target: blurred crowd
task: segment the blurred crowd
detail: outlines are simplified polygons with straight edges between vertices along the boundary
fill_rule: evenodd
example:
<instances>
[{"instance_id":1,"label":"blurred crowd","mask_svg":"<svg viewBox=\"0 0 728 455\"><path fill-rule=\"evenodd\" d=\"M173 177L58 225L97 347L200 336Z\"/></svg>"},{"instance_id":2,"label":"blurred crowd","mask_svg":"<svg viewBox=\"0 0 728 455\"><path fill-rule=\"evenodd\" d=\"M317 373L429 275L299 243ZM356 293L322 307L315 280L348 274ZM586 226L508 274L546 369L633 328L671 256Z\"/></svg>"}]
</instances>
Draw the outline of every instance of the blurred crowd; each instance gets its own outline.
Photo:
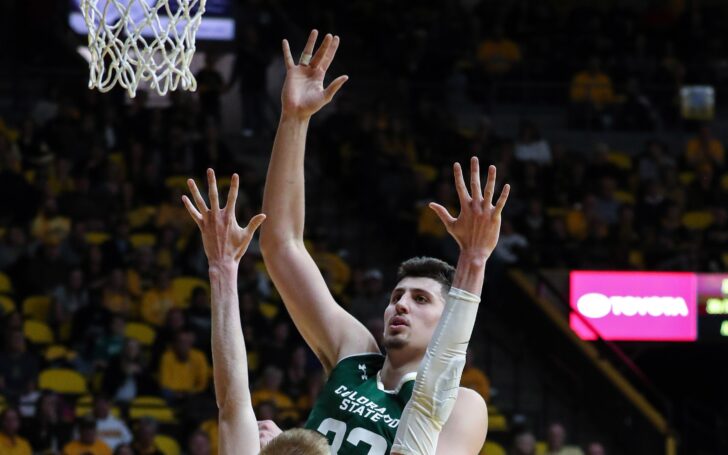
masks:
<instances>
[{"instance_id":1,"label":"blurred crowd","mask_svg":"<svg viewBox=\"0 0 728 455\"><path fill-rule=\"evenodd\" d=\"M697 126L688 141L678 146L661 139L660 130L678 122L677 91L685 83L724 85L727 79L718 59L726 52L720 29L725 10L677 0L636 12L626 7L562 9L557 2L386 2L386 7L367 1L340 2L334 5L253 0L240 5L238 58L232 75L219 74L212 54L199 74L200 96L172 93L167 108L150 107L144 92L127 104L120 93L103 95L84 89L84 80L49 84L46 92L0 119L0 277L3 348L0 358L0 391L3 401L0 453L27 454L6 442L24 434L34 452L79 453L101 440L118 454L158 454L159 434L173 435L192 455L216 452L216 410L210 382L210 317L205 258L199 235L180 201L187 177L200 178L208 166L224 177L236 171L242 176L237 219L245 221L260 210L265 161L276 114L269 91L281 36L304 36L291 18L342 34L344 44L332 71L353 76L330 111L312 124L307 162L307 243L337 300L380 337L390 277L398 262L413 255L433 255L454 263L458 249L427 204L433 199L458 213L451 164L475 156L498 167L499 186L506 181L513 187L492 266L716 271L727 266L728 182L724 145L710 123ZM320 366L291 325L254 244L241 263L238 286L257 415L290 426L301 424L324 380ZM571 128L626 129L650 133L640 149L616 150L601 141L586 149L570 149L526 118L510 137L494 127L494 102L547 102L566 107ZM221 96L239 81L247 153L237 149L220 130ZM83 376L83 400L44 388L42 372L67 367ZM37 39L21 41L27 52L0 56L26 64L68 42L40 43ZM489 379L471 356L463 381L490 401ZM466 128L456 122L459 96L480 107L478 125ZM172 409L174 417L132 417L141 397L161 398L147 409ZM535 453L534 435L525 428L514 432L513 454ZM570 454L555 443L560 430L552 426L548 434L550 453ZM0 3L0 19L26 6ZM600 443L584 447L589 455L605 453ZM3 32L24 34L9 22ZM28 28L49 26L50 17Z\"/></svg>"}]
</instances>

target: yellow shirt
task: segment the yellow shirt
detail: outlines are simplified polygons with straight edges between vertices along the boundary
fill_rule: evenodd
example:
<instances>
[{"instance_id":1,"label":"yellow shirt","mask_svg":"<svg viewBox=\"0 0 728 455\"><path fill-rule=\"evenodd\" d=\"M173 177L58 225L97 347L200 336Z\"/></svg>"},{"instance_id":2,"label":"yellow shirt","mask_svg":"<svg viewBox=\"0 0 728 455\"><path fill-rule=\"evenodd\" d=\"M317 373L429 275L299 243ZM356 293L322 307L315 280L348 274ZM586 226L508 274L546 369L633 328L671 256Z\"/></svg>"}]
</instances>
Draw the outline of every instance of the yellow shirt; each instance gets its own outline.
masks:
<instances>
[{"instance_id":1,"label":"yellow shirt","mask_svg":"<svg viewBox=\"0 0 728 455\"><path fill-rule=\"evenodd\" d=\"M128 295L108 290L104 290L103 295L103 306L113 314L128 315L132 312L132 301Z\"/></svg>"},{"instance_id":2,"label":"yellow shirt","mask_svg":"<svg viewBox=\"0 0 728 455\"><path fill-rule=\"evenodd\" d=\"M463 387L471 389L479 393L484 398L486 402L490 402L490 382L486 375L479 369L475 367L466 367L463 371L460 384Z\"/></svg>"},{"instance_id":3,"label":"yellow shirt","mask_svg":"<svg viewBox=\"0 0 728 455\"><path fill-rule=\"evenodd\" d=\"M32 450L27 440L19 436L16 436L13 441L5 434L0 433L0 454L5 455L32 455Z\"/></svg>"},{"instance_id":4,"label":"yellow shirt","mask_svg":"<svg viewBox=\"0 0 728 455\"><path fill-rule=\"evenodd\" d=\"M706 163L710 164L715 163L722 165L725 160L725 153L724 148L720 141L714 138L709 140L707 144L703 143L699 138L693 138L688 141L686 148L686 158L689 164L698 165Z\"/></svg>"},{"instance_id":5,"label":"yellow shirt","mask_svg":"<svg viewBox=\"0 0 728 455\"><path fill-rule=\"evenodd\" d=\"M203 391L207 388L209 380L209 364L204 354L200 350L192 348L186 361L180 361L177 357L172 349L168 349L163 355L160 364L160 384L163 388L178 392L198 393Z\"/></svg>"},{"instance_id":6,"label":"yellow shirt","mask_svg":"<svg viewBox=\"0 0 728 455\"><path fill-rule=\"evenodd\" d=\"M107 444L97 438L92 445L88 445L76 440L70 442L63 448L62 455L83 455L87 454L98 455L112 455L112 451Z\"/></svg>"},{"instance_id":7,"label":"yellow shirt","mask_svg":"<svg viewBox=\"0 0 728 455\"><path fill-rule=\"evenodd\" d=\"M156 326L162 326L165 321L167 312L173 307L182 307L181 302L177 301L171 288L164 290L153 288L143 294L141 305L141 316L144 321Z\"/></svg>"},{"instance_id":8,"label":"yellow shirt","mask_svg":"<svg viewBox=\"0 0 728 455\"><path fill-rule=\"evenodd\" d=\"M592 74L587 71L582 71L576 75L572 81L570 91L570 97L573 102L587 102L593 104L598 107L613 103L617 100L613 90L611 78L603 73Z\"/></svg>"},{"instance_id":9,"label":"yellow shirt","mask_svg":"<svg viewBox=\"0 0 728 455\"><path fill-rule=\"evenodd\" d=\"M259 389L252 393L251 398L253 406L256 407L260 404L266 402L272 402L278 410L281 418L292 417L295 421L298 417L298 411L293 402L289 396L281 392L264 389Z\"/></svg>"},{"instance_id":10,"label":"yellow shirt","mask_svg":"<svg viewBox=\"0 0 728 455\"><path fill-rule=\"evenodd\" d=\"M508 39L504 39L499 41L487 40L482 43L478 48L477 53L477 58L483 65L488 73L502 74L510 70L513 65L521 60L521 54L519 46L514 42Z\"/></svg>"}]
</instances>

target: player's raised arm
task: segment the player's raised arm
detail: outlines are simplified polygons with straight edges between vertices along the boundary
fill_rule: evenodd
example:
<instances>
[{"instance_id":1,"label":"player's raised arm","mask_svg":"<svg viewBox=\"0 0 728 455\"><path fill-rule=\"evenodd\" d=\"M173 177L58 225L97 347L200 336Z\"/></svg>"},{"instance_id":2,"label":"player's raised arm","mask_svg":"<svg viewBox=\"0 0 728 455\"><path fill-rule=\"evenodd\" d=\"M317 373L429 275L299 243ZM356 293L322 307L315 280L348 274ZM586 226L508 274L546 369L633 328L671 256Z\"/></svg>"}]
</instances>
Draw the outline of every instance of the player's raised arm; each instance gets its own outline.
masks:
<instances>
[{"instance_id":1,"label":"player's raised arm","mask_svg":"<svg viewBox=\"0 0 728 455\"><path fill-rule=\"evenodd\" d=\"M282 93L282 113L273 148L265 186L263 210L269 218L261 232L261 249L269 273L299 331L327 370L331 369L341 357L351 354L378 351L376 343L365 327L338 305L333 298L318 268L305 248L303 239L305 210L304 160L306 135L311 116L328 104L347 79L346 75L339 77L324 88L324 77L335 56L339 43L339 37L327 35L314 53L317 35L315 29L310 35L298 64L294 62L288 42L283 40L283 52L287 73Z\"/></svg>"},{"instance_id":2,"label":"player's raised arm","mask_svg":"<svg viewBox=\"0 0 728 455\"><path fill-rule=\"evenodd\" d=\"M265 219L265 215L256 215L244 229L239 226L235 217L235 206L239 185L238 174L233 175L225 208L220 208L216 181L214 171L209 168L207 172L209 191L210 208L206 204L193 180L187 180L195 204L183 195L183 203L201 231L204 249L208 259L211 290L213 371L216 399L219 410L219 449L221 455L256 455L260 450L258 428L251 401L246 352L240 317L237 288L238 265L256 230Z\"/></svg>"},{"instance_id":3,"label":"player's raised arm","mask_svg":"<svg viewBox=\"0 0 728 455\"><path fill-rule=\"evenodd\" d=\"M475 157L471 161L470 193L466 186L461 167L457 162L454 167L455 183L462 210L457 218L453 218L441 204L430 204L460 247L460 257L444 311L418 370L417 380L411 398L404 410L391 453L398 455L475 454L482 448L487 430L487 411L482 397L467 389L458 389L467 349L477 314L483 283L486 262L495 248L499 235L502 213L511 187L505 186L495 206L491 203L495 189L496 169L490 165L484 192L481 193L479 163Z\"/></svg>"}]
</instances>

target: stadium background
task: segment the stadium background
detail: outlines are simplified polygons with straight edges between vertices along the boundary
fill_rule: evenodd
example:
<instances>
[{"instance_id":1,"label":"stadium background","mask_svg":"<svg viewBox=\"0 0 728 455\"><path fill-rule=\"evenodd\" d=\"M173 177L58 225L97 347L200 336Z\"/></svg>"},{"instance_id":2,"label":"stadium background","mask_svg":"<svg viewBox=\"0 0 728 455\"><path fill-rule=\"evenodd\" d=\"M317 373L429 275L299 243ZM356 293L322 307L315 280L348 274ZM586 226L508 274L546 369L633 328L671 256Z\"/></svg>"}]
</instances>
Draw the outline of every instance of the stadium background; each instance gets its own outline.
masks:
<instances>
[{"instance_id":1,"label":"stadium background","mask_svg":"<svg viewBox=\"0 0 728 455\"><path fill-rule=\"evenodd\" d=\"M174 93L165 99L140 95L130 102L120 90L105 95L86 90L87 66L77 49L86 39L68 28L69 5L56 0L0 1L0 254L3 350L0 356L0 406L20 408L21 430L41 453L53 443L59 451L92 407L91 396L105 395L136 438L138 453L153 431L169 437L156 440L164 450L174 450L173 438L185 453L204 454L206 433L214 449L216 407L204 365L209 364L209 313L205 262L199 236L179 200L187 176L200 177L209 165L220 175L241 174L240 220L258 212L283 75L279 42L285 36L299 49L310 27L342 36L342 46L330 73L352 78L333 104L315 118L307 145L307 240L336 298L376 333L382 333L380 317L397 263L415 254L431 254L453 262L458 250L425 205L432 199L456 208L449 164L475 156L498 167L499 179L513 185L499 246L489 264L486 289L465 378L485 396L491 409L488 454L519 453L512 440L529 432L545 442L552 423L562 422L570 445L584 448L598 440L610 454L659 454L675 441L680 454L716 454L728 451L726 344L717 331L701 333L694 343L583 343L565 331L569 269L666 270L720 272L728 267L728 183L724 148L726 116L720 97L728 84L725 35L726 5L719 1L581 1L340 2L252 0L235 4L236 40L198 43L199 94ZM290 323L253 245L240 267L239 290L258 416L289 426L301 423L322 382L321 369ZM678 90L686 85L713 85L719 99L714 119L705 123L682 118ZM176 344L181 351L193 344L193 366L175 364L166 350ZM58 378L58 369L72 369L78 375Z\"/></svg>"}]
</instances>

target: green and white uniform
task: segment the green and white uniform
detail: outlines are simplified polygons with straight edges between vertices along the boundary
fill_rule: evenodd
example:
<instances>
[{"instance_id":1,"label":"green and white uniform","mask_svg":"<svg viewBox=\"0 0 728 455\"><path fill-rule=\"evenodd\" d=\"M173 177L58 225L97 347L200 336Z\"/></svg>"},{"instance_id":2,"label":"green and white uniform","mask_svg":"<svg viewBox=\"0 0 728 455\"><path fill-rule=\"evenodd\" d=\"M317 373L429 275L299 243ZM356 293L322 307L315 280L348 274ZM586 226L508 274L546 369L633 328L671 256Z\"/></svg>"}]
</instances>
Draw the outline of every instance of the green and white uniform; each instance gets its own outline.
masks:
<instances>
[{"instance_id":1,"label":"green and white uniform","mask_svg":"<svg viewBox=\"0 0 728 455\"><path fill-rule=\"evenodd\" d=\"M416 371L404 376L396 390L385 390L379 379L378 374L383 366L385 357L380 354L362 354L347 357L339 361L330 374L328 379L311 412L305 427L320 432L328 438L333 455L388 455L391 449L402 413L411 396L416 376Z\"/></svg>"}]
</instances>

